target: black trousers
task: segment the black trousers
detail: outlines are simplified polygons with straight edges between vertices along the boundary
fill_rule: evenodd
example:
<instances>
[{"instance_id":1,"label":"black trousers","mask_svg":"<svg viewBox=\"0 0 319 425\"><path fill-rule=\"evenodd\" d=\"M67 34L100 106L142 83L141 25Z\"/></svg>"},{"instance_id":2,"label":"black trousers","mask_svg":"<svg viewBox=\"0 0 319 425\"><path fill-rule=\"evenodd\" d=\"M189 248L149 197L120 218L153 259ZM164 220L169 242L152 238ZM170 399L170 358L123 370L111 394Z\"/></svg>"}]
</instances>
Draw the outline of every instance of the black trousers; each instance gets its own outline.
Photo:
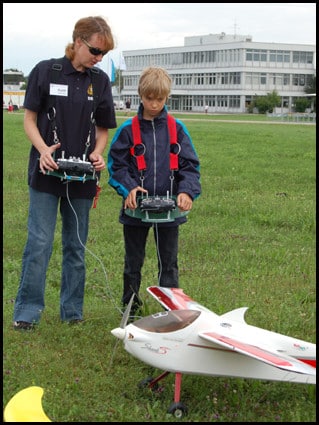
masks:
<instances>
[{"instance_id":1,"label":"black trousers","mask_svg":"<svg viewBox=\"0 0 319 425\"><path fill-rule=\"evenodd\" d=\"M142 305L138 295L141 282L141 271L145 257L145 251L146 243L149 231L153 228L154 238L157 248L158 270L158 280L159 286L166 287L178 287L178 240L179 226L169 227L161 227L154 224L152 227L123 225L123 230L125 247L124 268L124 272L123 277L124 281L122 301L123 305L128 304L133 293L136 295L134 302L138 305Z\"/></svg>"}]
</instances>

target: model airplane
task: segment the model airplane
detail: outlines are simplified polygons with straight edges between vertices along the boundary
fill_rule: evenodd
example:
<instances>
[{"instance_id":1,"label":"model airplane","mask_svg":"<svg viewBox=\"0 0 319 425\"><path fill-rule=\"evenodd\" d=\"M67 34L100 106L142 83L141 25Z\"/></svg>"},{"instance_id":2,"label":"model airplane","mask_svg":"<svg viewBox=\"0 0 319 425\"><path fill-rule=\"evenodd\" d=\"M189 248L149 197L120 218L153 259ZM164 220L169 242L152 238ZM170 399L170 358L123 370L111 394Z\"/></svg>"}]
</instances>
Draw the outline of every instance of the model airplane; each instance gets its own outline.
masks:
<instances>
[{"instance_id":1,"label":"model airplane","mask_svg":"<svg viewBox=\"0 0 319 425\"><path fill-rule=\"evenodd\" d=\"M187 411L186 407L180 400L182 374L192 374L216 376L249 378L254 379L310 384L316 384L316 344L311 343L250 325L245 322L244 317L247 307L239 308L219 316L190 298L181 289L153 286L146 289L166 310L128 323L130 304L123 316L120 327L112 330L112 334L124 342L125 350L138 359L164 372L156 378L149 378L143 383L153 390L159 381L170 373L175 373L175 386L174 401L167 411L179 418Z\"/></svg>"}]
</instances>

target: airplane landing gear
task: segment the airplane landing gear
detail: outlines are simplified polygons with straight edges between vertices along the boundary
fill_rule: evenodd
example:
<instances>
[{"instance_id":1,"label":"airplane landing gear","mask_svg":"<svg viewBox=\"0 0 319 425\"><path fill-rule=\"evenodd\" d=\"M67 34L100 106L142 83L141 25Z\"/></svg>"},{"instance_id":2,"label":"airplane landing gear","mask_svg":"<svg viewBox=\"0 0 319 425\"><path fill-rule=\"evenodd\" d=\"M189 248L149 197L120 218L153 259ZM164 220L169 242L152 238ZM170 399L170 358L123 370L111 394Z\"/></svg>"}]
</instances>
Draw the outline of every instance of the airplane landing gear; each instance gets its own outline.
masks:
<instances>
[{"instance_id":1,"label":"airplane landing gear","mask_svg":"<svg viewBox=\"0 0 319 425\"><path fill-rule=\"evenodd\" d=\"M174 402L170 406L167 412L174 415L176 418L180 418L187 413L187 409L185 405L180 401L181 386L182 374L179 372L175 372L175 381ZM166 371L155 378L149 377L140 382L139 387L147 387L154 391L159 391L158 382L164 378L171 372Z\"/></svg>"},{"instance_id":2,"label":"airplane landing gear","mask_svg":"<svg viewBox=\"0 0 319 425\"><path fill-rule=\"evenodd\" d=\"M177 402L172 403L167 412L174 415L175 417L179 419L186 414L187 414L187 409L186 407L183 403L179 402Z\"/></svg>"}]
</instances>

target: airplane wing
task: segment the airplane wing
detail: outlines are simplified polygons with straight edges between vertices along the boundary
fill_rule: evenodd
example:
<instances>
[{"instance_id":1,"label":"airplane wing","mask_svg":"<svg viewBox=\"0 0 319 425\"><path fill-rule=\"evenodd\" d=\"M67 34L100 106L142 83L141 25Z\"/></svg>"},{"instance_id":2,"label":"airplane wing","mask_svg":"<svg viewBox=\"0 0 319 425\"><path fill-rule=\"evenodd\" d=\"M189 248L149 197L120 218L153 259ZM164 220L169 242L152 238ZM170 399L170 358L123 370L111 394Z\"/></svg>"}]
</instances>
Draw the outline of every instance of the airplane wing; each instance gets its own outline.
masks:
<instances>
[{"instance_id":1,"label":"airplane wing","mask_svg":"<svg viewBox=\"0 0 319 425\"><path fill-rule=\"evenodd\" d=\"M207 340L227 348L228 349L256 359L275 367L293 372L311 375L316 375L316 368L290 356L285 355L274 350L269 349L269 347L265 348L256 346L234 338L226 336L216 332L207 331L205 332L200 332L199 336Z\"/></svg>"},{"instance_id":2,"label":"airplane wing","mask_svg":"<svg viewBox=\"0 0 319 425\"><path fill-rule=\"evenodd\" d=\"M234 351L263 362L275 367L294 372L311 375L316 375L316 368L311 365L306 359L303 361L276 351L268 346L254 345L236 337L223 335L218 332L212 331L206 331L197 334L202 338L212 342L230 350ZM147 291L167 310L195 310L204 312L208 312L212 315L216 314L195 301L185 294L181 288L168 288L155 286L147 287ZM244 317L247 307L243 307L217 317L224 320L232 319L239 323L246 324Z\"/></svg>"},{"instance_id":3,"label":"airplane wing","mask_svg":"<svg viewBox=\"0 0 319 425\"><path fill-rule=\"evenodd\" d=\"M168 288L155 286L147 287L147 290L165 309L170 310L192 310L203 311L208 312L214 314L213 312L195 301L185 294L181 288Z\"/></svg>"}]
</instances>

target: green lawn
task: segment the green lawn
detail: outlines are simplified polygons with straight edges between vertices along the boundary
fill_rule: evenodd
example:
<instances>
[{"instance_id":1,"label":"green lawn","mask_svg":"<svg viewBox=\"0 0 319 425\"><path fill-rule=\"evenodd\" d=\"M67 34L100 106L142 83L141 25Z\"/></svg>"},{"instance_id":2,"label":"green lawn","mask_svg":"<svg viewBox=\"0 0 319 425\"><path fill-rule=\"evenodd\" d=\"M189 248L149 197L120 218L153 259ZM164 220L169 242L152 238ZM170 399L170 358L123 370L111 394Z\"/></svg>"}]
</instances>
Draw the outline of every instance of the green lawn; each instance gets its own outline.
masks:
<instances>
[{"instance_id":1,"label":"green lawn","mask_svg":"<svg viewBox=\"0 0 319 425\"><path fill-rule=\"evenodd\" d=\"M254 123L258 117L248 116L251 122L217 122L216 117L175 114L185 121L201 161L202 194L194 204L187 223L181 227L179 253L180 287L194 299L219 314L244 306L249 307L245 320L250 324L316 343L316 228L315 210L316 178L316 126L307 124L269 123L266 117L264 123ZM101 182L102 190L97 208L92 210L89 238L87 245L87 280L85 302L85 324L75 327L64 325L59 321L59 297L61 262L61 224L58 220L52 257L47 275L46 306L40 324L34 332L19 333L12 329L13 306L19 281L22 254L25 241L28 203L27 164L30 145L23 133L23 113L10 114L3 112L3 310L3 407L18 390L33 385L44 387L43 407L53 422L176 422L176 418L166 412L174 397L174 377L170 374L163 382L163 392L154 392L138 388L138 383L145 378L159 373L128 354L110 331L119 325L121 318L119 311L122 288L123 254L122 226L117 222L121 199L107 184L107 171L102 174ZM190 413L179 422L316 422L316 386L283 382L258 381L243 379L189 375L183 377L181 399L187 406ZM157 284L157 262L154 242L151 233L148 241L141 288L145 314L161 311L161 306L147 295L145 287ZM125 117L118 115L118 124Z\"/></svg>"}]
</instances>

